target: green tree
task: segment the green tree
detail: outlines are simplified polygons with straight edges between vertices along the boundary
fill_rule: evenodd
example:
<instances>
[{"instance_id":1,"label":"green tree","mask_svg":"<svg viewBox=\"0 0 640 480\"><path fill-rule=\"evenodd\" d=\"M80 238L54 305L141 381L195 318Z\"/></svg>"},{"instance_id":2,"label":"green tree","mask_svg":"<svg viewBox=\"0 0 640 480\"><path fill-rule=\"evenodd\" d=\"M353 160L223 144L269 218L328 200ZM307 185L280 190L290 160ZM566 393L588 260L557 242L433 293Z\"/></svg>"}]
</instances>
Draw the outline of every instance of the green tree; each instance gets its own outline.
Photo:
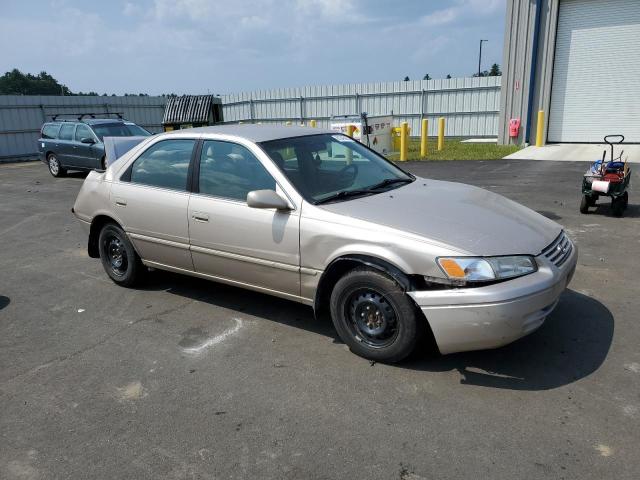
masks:
<instances>
[{"instance_id":1,"label":"green tree","mask_svg":"<svg viewBox=\"0 0 640 480\"><path fill-rule=\"evenodd\" d=\"M423 78L423 80L430 80L433 78L427 73L426 73Z\"/></svg>"},{"instance_id":2,"label":"green tree","mask_svg":"<svg viewBox=\"0 0 640 480\"><path fill-rule=\"evenodd\" d=\"M405 76L404 79L404 81L410 81L410 80L409 76Z\"/></svg>"},{"instance_id":3,"label":"green tree","mask_svg":"<svg viewBox=\"0 0 640 480\"><path fill-rule=\"evenodd\" d=\"M453 77L449 74L447 74L446 79L450 79Z\"/></svg>"},{"instance_id":4,"label":"green tree","mask_svg":"<svg viewBox=\"0 0 640 480\"><path fill-rule=\"evenodd\" d=\"M488 75L489 76L501 76L502 74L499 64L495 63L491 66L490 72L489 70Z\"/></svg>"},{"instance_id":5,"label":"green tree","mask_svg":"<svg viewBox=\"0 0 640 480\"><path fill-rule=\"evenodd\" d=\"M15 69L6 73L0 77L0 94L29 95L71 95L72 93L67 86L60 83L50 75L43 71L36 75L22 73L19 69Z\"/></svg>"}]
</instances>

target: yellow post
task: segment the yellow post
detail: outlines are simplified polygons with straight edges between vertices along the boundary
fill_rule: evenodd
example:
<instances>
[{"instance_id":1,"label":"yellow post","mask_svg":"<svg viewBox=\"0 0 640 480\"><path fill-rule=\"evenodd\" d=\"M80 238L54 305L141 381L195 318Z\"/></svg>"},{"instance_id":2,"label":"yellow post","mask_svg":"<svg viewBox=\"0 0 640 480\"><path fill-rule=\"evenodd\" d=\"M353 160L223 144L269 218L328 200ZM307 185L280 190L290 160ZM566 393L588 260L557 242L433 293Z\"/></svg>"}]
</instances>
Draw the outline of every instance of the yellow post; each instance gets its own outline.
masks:
<instances>
[{"instance_id":1,"label":"yellow post","mask_svg":"<svg viewBox=\"0 0 640 480\"><path fill-rule=\"evenodd\" d=\"M315 128L316 128L317 124L317 121L315 119L311 119L313 120L310 120L310 127Z\"/></svg>"},{"instance_id":2,"label":"yellow post","mask_svg":"<svg viewBox=\"0 0 640 480\"><path fill-rule=\"evenodd\" d=\"M536 147L542 147L544 144L543 135L544 137L544 111L540 110L538 112L537 124L536 141Z\"/></svg>"},{"instance_id":3,"label":"yellow post","mask_svg":"<svg viewBox=\"0 0 640 480\"><path fill-rule=\"evenodd\" d=\"M440 151L444 149L444 145L445 123L445 119L444 117L440 117L438 121L438 144L437 148L439 152Z\"/></svg>"},{"instance_id":4,"label":"yellow post","mask_svg":"<svg viewBox=\"0 0 640 480\"><path fill-rule=\"evenodd\" d=\"M421 147L420 152L421 158L427 158L428 136L428 119L423 119L421 127Z\"/></svg>"},{"instance_id":5,"label":"yellow post","mask_svg":"<svg viewBox=\"0 0 640 480\"><path fill-rule=\"evenodd\" d=\"M406 161L408 158L408 123L404 121L401 125L400 148L400 161Z\"/></svg>"},{"instance_id":6,"label":"yellow post","mask_svg":"<svg viewBox=\"0 0 640 480\"><path fill-rule=\"evenodd\" d=\"M290 121L288 121L284 124L287 126L291 126L292 124L292 122Z\"/></svg>"},{"instance_id":7,"label":"yellow post","mask_svg":"<svg viewBox=\"0 0 640 480\"><path fill-rule=\"evenodd\" d=\"M353 150L347 146L346 151L346 163L351 166L353 159ZM354 125L347 125L346 128L346 133L349 137L353 137L354 133L355 127Z\"/></svg>"},{"instance_id":8,"label":"yellow post","mask_svg":"<svg viewBox=\"0 0 640 480\"><path fill-rule=\"evenodd\" d=\"M353 137L354 132L355 128L355 126L353 125L347 125L346 128L346 135Z\"/></svg>"}]
</instances>

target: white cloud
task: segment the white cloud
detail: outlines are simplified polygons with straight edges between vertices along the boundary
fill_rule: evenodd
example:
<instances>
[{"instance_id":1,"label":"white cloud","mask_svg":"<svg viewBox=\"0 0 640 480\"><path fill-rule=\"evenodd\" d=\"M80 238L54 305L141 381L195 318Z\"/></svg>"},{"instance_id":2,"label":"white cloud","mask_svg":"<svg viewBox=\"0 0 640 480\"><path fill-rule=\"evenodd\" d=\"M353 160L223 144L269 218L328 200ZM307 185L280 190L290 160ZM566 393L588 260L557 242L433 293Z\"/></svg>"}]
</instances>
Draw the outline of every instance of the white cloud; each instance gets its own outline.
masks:
<instances>
[{"instance_id":1,"label":"white cloud","mask_svg":"<svg viewBox=\"0 0 640 480\"><path fill-rule=\"evenodd\" d=\"M126 16L131 17L138 16L142 11L141 7L140 6L130 2L126 2L123 8L123 14Z\"/></svg>"},{"instance_id":2,"label":"white cloud","mask_svg":"<svg viewBox=\"0 0 640 480\"><path fill-rule=\"evenodd\" d=\"M435 11L421 18L421 23L427 26L438 26L448 24L454 21L459 18L461 14L461 10L456 7L452 7L447 9L439 10Z\"/></svg>"},{"instance_id":3,"label":"white cloud","mask_svg":"<svg viewBox=\"0 0 640 480\"><path fill-rule=\"evenodd\" d=\"M297 0L296 5L297 9L306 13L311 13L318 12L325 16L332 17L350 14L354 11L354 6L352 0Z\"/></svg>"}]
</instances>

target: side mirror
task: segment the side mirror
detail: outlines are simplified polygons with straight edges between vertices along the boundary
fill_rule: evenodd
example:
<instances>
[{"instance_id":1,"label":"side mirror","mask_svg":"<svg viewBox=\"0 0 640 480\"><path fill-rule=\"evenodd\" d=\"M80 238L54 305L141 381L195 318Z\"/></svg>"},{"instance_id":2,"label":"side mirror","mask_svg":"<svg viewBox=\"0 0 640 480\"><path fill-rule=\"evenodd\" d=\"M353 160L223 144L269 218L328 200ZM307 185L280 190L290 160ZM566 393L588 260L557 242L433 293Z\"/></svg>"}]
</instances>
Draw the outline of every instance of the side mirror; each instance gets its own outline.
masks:
<instances>
[{"instance_id":1,"label":"side mirror","mask_svg":"<svg viewBox=\"0 0 640 480\"><path fill-rule=\"evenodd\" d=\"M274 190L256 190L248 193L247 198L247 205L252 208L269 209L273 208L277 210L290 210L288 202Z\"/></svg>"},{"instance_id":2,"label":"side mirror","mask_svg":"<svg viewBox=\"0 0 640 480\"><path fill-rule=\"evenodd\" d=\"M81 143L86 144L95 144L95 140L93 138L87 137L85 137L81 139Z\"/></svg>"}]
</instances>

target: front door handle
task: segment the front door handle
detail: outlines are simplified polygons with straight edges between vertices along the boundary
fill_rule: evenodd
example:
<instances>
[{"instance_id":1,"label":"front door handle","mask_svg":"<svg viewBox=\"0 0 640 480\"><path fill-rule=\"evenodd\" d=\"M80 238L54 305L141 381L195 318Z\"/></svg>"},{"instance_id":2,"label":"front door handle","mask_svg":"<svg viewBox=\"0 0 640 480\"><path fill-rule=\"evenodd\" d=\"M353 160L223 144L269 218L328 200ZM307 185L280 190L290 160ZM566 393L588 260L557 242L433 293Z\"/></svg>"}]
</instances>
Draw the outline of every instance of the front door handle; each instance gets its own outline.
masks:
<instances>
[{"instance_id":1,"label":"front door handle","mask_svg":"<svg viewBox=\"0 0 640 480\"><path fill-rule=\"evenodd\" d=\"M124 199L120 198L116 198L115 200L115 204L118 206L119 206L123 207L127 205L127 201Z\"/></svg>"},{"instance_id":2,"label":"front door handle","mask_svg":"<svg viewBox=\"0 0 640 480\"><path fill-rule=\"evenodd\" d=\"M207 214L198 212L194 212L192 215L193 220L201 222L207 222L209 221L209 217Z\"/></svg>"}]
</instances>

